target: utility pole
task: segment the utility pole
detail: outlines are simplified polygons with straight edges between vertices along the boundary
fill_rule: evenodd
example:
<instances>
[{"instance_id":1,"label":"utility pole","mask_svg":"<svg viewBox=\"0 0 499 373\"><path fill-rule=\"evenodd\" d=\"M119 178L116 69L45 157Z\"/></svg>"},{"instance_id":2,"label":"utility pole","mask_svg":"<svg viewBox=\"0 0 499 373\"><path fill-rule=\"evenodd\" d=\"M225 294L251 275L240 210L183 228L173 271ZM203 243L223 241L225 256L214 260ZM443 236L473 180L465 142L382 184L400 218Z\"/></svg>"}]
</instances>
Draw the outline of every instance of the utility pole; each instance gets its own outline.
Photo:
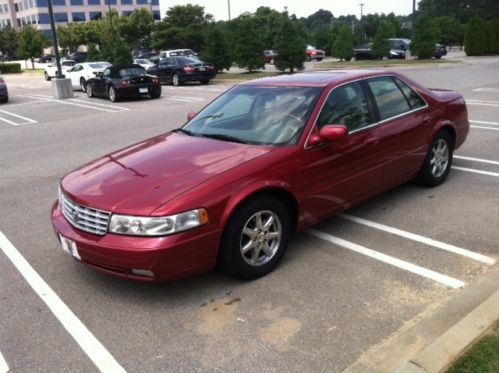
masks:
<instances>
[{"instance_id":1,"label":"utility pole","mask_svg":"<svg viewBox=\"0 0 499 373\"><path fill-rule=\"evenodd\" d=\"M59 50L58 49L58 44L56 31L54 17L52 4L52 0L48 0L48 8L51 26L51 29L53 45L55 53L56 60L57 72L56 77L59 78L65 78L62 74L61 67Z\"/></svg>"},{"instance_id":2,"label":"utility pole","mask_svg":"<svg viewBox=\"0 0 499 373\"><path fill-rule=\"evenodd\" d=\"M363 9L364 3L360 3L359 6L360 4L360 21L362 21L363 15Z\"/></svg>"},{"instance_id":3,"label":"utility pole","mask_svg":"<svg viewBox=\"0 0 499 373\"><path fill-rule=\"evenodd\" d=\"M228 0L228 18L230 22L231 20L231 15L230 4L230 0Z\"/></svg>"},{"instance_id":4,"label":"utility pole","mask_svg":"<svg viewBox=\"0 0 499 373\"><path fill-rule=\"evenodd\" d=\"M115 62L115 57L116 59L115 52L115 36L112 18L111 5L111 0L107 0L108 6L108 13L110 20L111 34L112 32L111 39L111 43L113 58L113 65Z\"/></svg>"}]
</instances>

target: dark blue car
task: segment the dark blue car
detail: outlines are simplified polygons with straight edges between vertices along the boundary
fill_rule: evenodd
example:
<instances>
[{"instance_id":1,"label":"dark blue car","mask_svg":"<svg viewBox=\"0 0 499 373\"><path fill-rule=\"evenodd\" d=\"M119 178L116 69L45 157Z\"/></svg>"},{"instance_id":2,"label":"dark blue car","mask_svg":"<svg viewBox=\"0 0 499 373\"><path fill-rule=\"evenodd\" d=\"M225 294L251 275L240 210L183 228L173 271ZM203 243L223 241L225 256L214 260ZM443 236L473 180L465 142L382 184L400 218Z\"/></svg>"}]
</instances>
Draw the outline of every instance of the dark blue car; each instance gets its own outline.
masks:
<instances>
[{"instance_id":1,"label":"dark blue car","mask_svg":"<svg viewBox=\"0 0 499 373\"><path fill-rule=\"evenodd\" d=\"M0 101L5 103L8 102L8 91L7 86L5 81L1 76L0 78Z\"/></svg>"},{"instance_id":2,"label":"dark blue car","mask_svg":"<svg viewBox=\"0 0 499 373\"><path fill-rule=\"evenodd\" d=\"M160 79L162 83L178 86L185 82L198 81L202 84L208 84L210 80L215 77L215 69L213 65L206 63L195 57L180 57L170 57L159 60L157 64L147 70L147 74L155 75Z\"/></svg>"}]
</instances>

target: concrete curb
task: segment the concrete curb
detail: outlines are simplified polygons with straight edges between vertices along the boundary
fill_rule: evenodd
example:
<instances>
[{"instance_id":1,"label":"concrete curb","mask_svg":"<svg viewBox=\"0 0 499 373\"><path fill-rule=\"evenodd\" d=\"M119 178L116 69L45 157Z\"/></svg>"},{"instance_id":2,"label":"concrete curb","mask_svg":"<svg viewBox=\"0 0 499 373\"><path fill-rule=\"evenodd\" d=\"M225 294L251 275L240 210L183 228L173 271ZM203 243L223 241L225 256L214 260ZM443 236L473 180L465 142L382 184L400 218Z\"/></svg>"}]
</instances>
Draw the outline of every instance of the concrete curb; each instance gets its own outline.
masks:
<instances>
[{"instance_id":1,"label":"concrete curb","mask_svg":"<svg viewBox=\"0 0 499 373\"><path fill-rule=\"evenodd\" d=\"M448 367L476 341L495 325L499 320L499 268L497 264L485 275L475 283L461 290L444 305L421 315L403 327L393 335L378 345L373 347L361 356L358 361L343 372L349 373L377 373L386 372L409 373L436 373L444 371Z\"/></svg>"},{"instance_id":2,"label":"concrete curb","mask_svg":"<svg viewBox=\"0 0 499 373\"><path fill-rule=\"evenodd\" d=\"M438 338L435 342L419 353L407 363L396 371L397 373L412 372L428 372L435 373L444 371L449 368L452 363L477 340L493 327L499 319L499 289L491 296L450 329Z\"/></svg>"}]
</instances>

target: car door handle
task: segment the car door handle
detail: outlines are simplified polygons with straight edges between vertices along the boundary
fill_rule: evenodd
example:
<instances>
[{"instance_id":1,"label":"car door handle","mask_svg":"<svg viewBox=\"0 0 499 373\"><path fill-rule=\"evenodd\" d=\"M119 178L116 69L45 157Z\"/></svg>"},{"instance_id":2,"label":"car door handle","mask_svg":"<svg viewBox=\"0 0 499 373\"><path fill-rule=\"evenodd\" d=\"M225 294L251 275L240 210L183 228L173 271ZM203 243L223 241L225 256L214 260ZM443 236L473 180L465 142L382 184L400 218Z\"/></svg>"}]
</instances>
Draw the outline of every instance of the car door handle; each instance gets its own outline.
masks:
<instances>
[{"instance_id":1,"label":"car door handle","mask_svg":"<svg viewBox=\"0 0 499 373\"><path fill-rule=\"evenodd\" d=\"M364 143L367 145L374 145L379 143L379 138L375 137L370 138L366 139Z\"/></svg>"},{"instance_id":2,"label":"car door handle","mask_svg":"<svg viewBox=\"0 0 499 373\"><path fill-rule=\"evenodd\" d=\"M425 116L423 119L423 124L428 125L426 124L431 124L433 121L433 117L429 116Z\"/></svg>"}]
</instances>

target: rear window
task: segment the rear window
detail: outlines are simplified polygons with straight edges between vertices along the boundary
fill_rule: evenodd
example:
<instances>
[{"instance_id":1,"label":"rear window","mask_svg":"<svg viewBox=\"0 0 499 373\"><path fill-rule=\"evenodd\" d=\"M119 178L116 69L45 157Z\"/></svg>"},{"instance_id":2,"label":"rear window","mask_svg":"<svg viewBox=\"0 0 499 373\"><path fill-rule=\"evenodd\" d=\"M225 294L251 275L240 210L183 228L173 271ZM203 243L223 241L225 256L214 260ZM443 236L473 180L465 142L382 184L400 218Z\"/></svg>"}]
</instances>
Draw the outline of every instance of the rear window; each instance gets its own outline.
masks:
<instances>
[{"instance_id":1,"label":"rear window","mask_svg":"<svg viewBox=\"0 0 499 373\"><path fill-rule=\"evenodd\" d=\"M92 64L89 64L89 66L95 69L101 68L105 68L109 66L109 64L94 63L90 63Z\"/></svg>"},{"instance_id":2,"label":"rear window","mask_svg":"<svg viewBox=\"0 0 499 373\"><path fill-rule=\"evenodd\" d=\"M381 120L383 120L400 115L411 110L411 108L405 96L391 77L381 77L370 79L367 82L373 93L378 107Z\"/></svg>"},{"instance_id":3,"label":"rear window","mask_svg":"<svg viewBox=\"0 0 499 373\"><path fill-rule=\"evenodd\" d=\"M132 67L130 68L126 68L120 69L119 74L122 77L127 76L131 76L144 75L145 73L145 69L143 68L136 67Z\"/></svg>"}]
</instances>

